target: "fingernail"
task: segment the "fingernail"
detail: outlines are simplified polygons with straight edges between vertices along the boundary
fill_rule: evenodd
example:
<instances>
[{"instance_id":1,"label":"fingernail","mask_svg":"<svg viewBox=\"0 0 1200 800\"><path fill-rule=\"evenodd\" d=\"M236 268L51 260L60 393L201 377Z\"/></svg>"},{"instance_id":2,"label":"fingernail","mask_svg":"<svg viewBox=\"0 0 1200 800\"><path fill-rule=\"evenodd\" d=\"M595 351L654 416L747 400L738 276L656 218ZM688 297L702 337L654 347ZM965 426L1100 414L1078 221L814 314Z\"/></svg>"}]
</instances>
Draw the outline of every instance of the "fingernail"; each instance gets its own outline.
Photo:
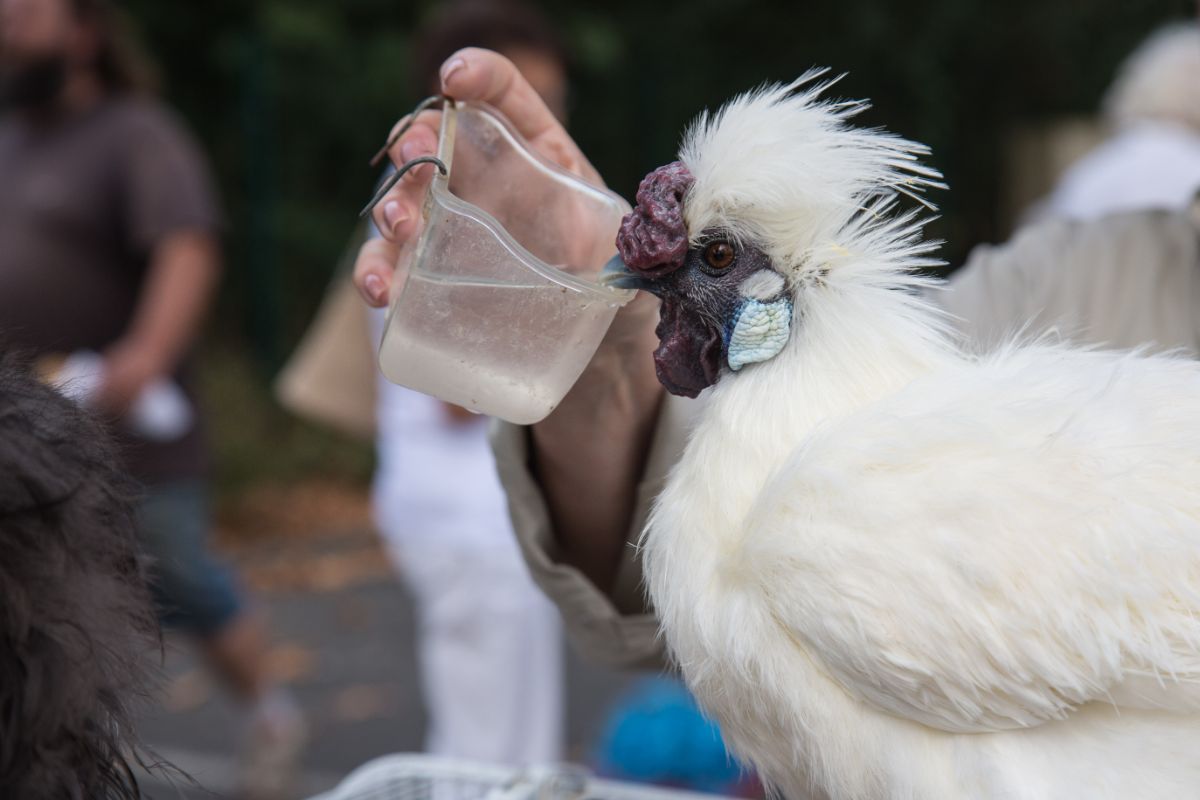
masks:
<instances>
[{"instance_id":1,"label":"fingernail","mask_svg":"<svg viewBox=\"0 0 1200 800\"><path fill-rule=\"evenodd\" d=\"M444 65L441 72L441 80L443 91L445 91L448 83L453 74L466 67L466 63L464 59L460 57L453 59Z\"/></svg>"},{"instance_id":2,"label":"fingernail","mask_svg":"<svg viewBox=\"0 0 1200 800\"><path fill-rule=\"evenodd\" d=\"M378 275L372 274L368 274L364 280L365 289L372 302L376 305L382 305L385 299L386 292L386 288L383 281Z\"/></svg>"},{"instance_id":3,"label":"fingernail","mask_svg":"<svg viewBox=\"0 0 1200 800\"><path fill-rule=\"evenodd\" d=\"M415 141L406 141L401 148L401 152L402 160L406 163L424 154L424 148L420 147Z\"/></svg>"},{"instance_id":4,"label":"fingernail","mask_svg":"<svg viewBox=\"0 0 1200 800\"><path fill-rule=\"evenodd\" d=\"M409 215L404 212L401 205L398 201L393 200L388 202L384 205L383 212L384 220L389 232L394 234L398 226L409 219Z\"/></svg>"}]
</instances>

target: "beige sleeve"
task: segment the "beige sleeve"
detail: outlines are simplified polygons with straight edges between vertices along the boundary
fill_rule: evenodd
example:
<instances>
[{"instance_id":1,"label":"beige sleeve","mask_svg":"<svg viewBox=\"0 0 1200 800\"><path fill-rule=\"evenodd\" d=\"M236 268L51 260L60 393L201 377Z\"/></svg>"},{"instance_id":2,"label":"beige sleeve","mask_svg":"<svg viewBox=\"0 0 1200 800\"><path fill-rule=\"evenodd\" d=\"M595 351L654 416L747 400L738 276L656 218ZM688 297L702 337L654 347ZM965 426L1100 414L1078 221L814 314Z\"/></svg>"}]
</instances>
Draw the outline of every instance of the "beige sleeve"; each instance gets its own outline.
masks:
<instances>
[{"instance_id":1,"label":"beige sleeve","mask_svg":"<svg viewBox=\"0 0 1200 800\"><path fill-rule=\"evenodd\" d=\"M1197 277L1198 222L1181 213L1150 210L1120 214L1089 222L1049 221L1026 227L1005 245L977 247L964 266L933 299L957 317L960 329L985 350L1019 332L1024 340L1048 332L1071 341L1117 348L1185 349L1200 353L1200 330L1196 312L1200 283Z\"/></svg>"},{"instance_id":2,"label":"beige sleeve","mask_svg":"<svg viewBox=\"0 0 1200 800\"><path fill-rule=\"evenodd\" d=\"M1059 294L1056 287L1073 266L1063 262L1070 261L1076 226L1071 223L1052 221L1029 226L1004 245L980 245L971 252L965 265L953 274L945 286L936 291L932 299L954 316L956 325L970 340L988 349L1019 332L1035 333L1051 321L1043 318Z\"/></svg>"},{"instance_id":3,"label":"beige sleeve","mask_svg":"<svg viewBox=\"0 0 1200 800\"><path fill-rule=\"evenodd\" d=\"M661 490L670 467L678 460L694 410L694 403L669 397L660 413L642 482L638 485L636 510L629 529L629 542L611 594L603 593L576 568L563 563L543 492L529 468L529 429L502 422L494 423L491 437L501 482L507 494L510 513L521 551L536 583L560 609L571 642L586 659L614 666L650 668L662 668L665 664L664 646L658 634L657 620L644 594L641 565L632 543L640 533L655 497Z\"/></svg>"},{"instance_id":4,"label":"beige sleeve","mask_svg":"<svg viewBox=\"0 0 1200 800\"><path fill-rule=\"evenodd\" d=\"M529 467L529 428L498 421L491 430L499 477L507 495L509 511L522 554L535 582L559 608L570 640L584 658L607 665L630 667L658 667L663 661L655 616L645 605L639 586L641 570L632 546L626 548L612 595L605 594L573 566L563 563L544 496ZM637 514L641 516L650 499L639 493Z\"/></svg>"}]
</instances>

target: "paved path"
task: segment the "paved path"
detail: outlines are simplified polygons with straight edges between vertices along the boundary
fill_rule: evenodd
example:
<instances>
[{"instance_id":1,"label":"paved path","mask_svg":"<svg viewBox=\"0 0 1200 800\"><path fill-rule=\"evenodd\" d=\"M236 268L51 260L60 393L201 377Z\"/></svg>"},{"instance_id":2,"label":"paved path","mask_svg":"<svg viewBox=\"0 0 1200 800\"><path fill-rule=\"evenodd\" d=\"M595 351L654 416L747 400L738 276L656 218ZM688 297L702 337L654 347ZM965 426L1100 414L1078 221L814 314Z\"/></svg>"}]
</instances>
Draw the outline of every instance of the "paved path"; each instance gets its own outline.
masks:
<instances>
[{"instance_id":1,"label":"paved path","mask_svg":"<svg viewBox=\"0 0 1200 800\"><path fill-rule=\"evenodd\" d=\"M336 535L265 539L241 548L231 555L271 618L273 646L271 659L275 672L289 682L314 732L304 757L297 796L303 797L327 789L354 767L380 754L420 749L425 722L415 674L412 603L393 576L370 531L358 530ZM151 799L231 797L241 727L235 706L217 690L196 661L185 640L170 637L165 665L165 689L161 705L142 716L141 736L158 754L192 775L203 788L168 783L153 775L144 781ZM630 676L601 670L568 656L568 748L572 759L585 761L608 704Z\"/></svg>"}]
</instances>

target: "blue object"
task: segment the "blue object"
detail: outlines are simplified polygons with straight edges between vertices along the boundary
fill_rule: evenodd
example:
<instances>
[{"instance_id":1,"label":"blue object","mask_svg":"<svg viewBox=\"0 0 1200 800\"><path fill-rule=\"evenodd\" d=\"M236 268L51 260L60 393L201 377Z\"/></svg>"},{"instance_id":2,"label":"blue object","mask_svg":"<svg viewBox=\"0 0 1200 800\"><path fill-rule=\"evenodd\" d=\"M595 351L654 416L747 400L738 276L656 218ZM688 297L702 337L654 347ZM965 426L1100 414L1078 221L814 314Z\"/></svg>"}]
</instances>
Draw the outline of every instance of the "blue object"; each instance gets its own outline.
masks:
<instances>
[{"instance_id":1,"label":"blue object","mask_svg":"<svg viewBox=\"0 0 1200 800\"><path fill-rule=\"evenodd\" d=\"M621 698L607 720L597 751L597 771L611 778L671 786L712 793L730 793L736 790L745 774L742 768L727 752L718 727L704 717L690 694L680 681L664 677L641 679Z\"/></svg>"},{"instance_id":2,"label":"blue object","mask_svg":"<svg viewBox=\"0 0 1200 800\"><path fill-rule=\"evenodd\" d=\"M225 628L243 609L243 602L233 576L228 567L215 558L208 546L211 519L208 496L203 482L195 478L147 486L138 517L140 544L152 560L149 569L150 582L160 619L167 626L180 628L201 637L211 636Z\"/></svg>"}]
</instances>

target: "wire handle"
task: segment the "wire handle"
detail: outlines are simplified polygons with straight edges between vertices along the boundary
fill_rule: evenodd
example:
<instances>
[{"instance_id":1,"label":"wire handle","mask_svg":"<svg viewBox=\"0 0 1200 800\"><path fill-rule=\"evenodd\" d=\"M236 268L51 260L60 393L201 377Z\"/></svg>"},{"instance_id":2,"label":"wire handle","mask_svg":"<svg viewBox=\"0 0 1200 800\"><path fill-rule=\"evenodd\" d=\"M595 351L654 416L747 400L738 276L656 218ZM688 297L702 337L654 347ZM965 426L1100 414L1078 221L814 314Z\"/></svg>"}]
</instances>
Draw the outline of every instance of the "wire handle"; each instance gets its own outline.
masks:
<instances>
[{"instance_id":1,"label":"wire handle","mask_svg":"<svg viewBox=\"0 0 1200 800\"><path fill-rule=\"evenodd\" d=\"M398 169L383 183L369 202L359 213L360 218L366 217L403 176L413 168L425 163L431 163L436 165L443 176L448 175L448 170L444 162L436 156L421 156L408 161Z\"/></svg>"},{"instance_id":2,"label":"wire handle","mask_svg":"<svg viewBox=\"0 0 1200 800\"><path fill-rule=\"evenodd\" d=\"M372 157L369 162L370 167L378 167L390 149L411 127L422 112L449 99L447 95L433 95L422 100L404 120L399 129L389 137L385 143Z\"/></svg>"},{"instance_id":3,"label":"wire handle","mask_svg":"<svg viewBox=\"0 0 1200 800\"><path fill-rule=\"evenodd\" d=\"M421 113L437 105L453 101L448 95L434 95L424 99L404 118L399 128L389 137L385 143L372 157L369 162L370 167L376 167L383 161L391 147L411 128ZM366 217L382 199L408 171L421 164L432 163L436 165L443 176L448 175L448 168L441 159L433 156L422 156L406 162L382 184L359 214L360 218Z\"/></svg>"}]
</instances>

